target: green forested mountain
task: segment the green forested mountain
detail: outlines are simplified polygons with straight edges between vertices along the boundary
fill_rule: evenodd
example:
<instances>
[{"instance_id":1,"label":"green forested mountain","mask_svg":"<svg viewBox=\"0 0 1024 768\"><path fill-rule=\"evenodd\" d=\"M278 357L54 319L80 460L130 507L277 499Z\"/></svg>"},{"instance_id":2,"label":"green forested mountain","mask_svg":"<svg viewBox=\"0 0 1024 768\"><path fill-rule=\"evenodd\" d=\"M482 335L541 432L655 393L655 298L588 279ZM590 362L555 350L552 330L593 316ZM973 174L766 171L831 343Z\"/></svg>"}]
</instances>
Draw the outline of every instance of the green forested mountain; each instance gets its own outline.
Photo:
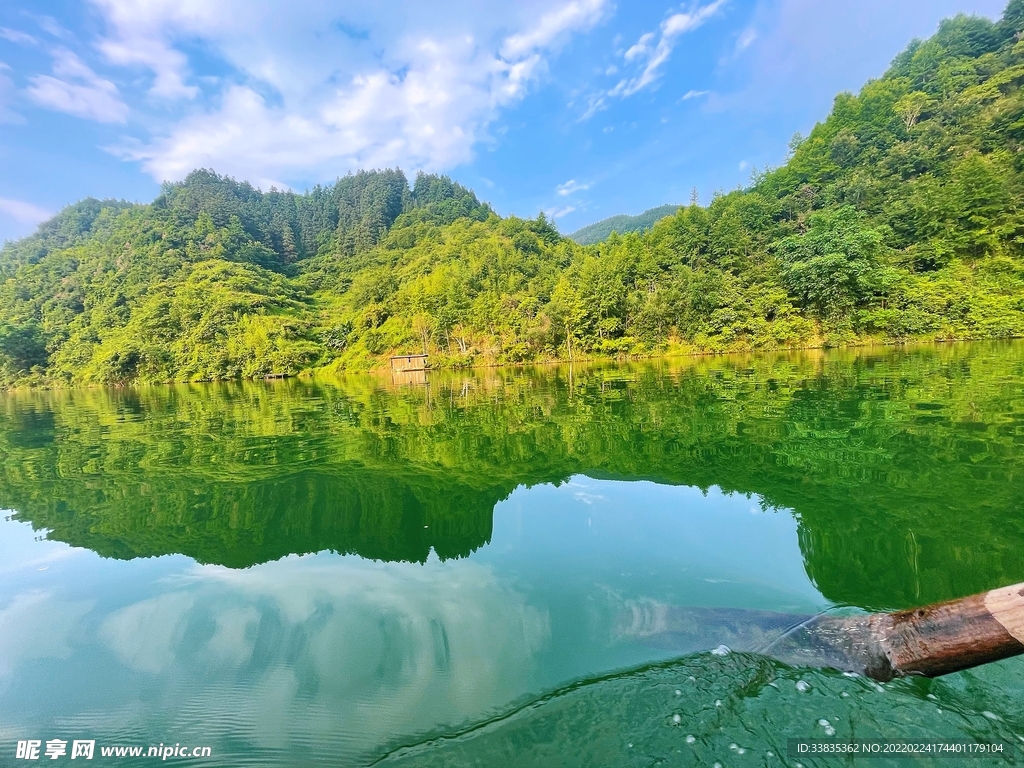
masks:
<instances>
[{"instance_id":1,"label":"green forested mountain","mask_svg":"<svg viewBox=\"0 0 1024 768\"><path fill-rule=\"evenodd\" d=\"M572 240L582 245L592 245L607 239L612 233L625 234L632 232L643 232L652 228L656 222L665 217L675 214L681 206L675 205L664 205L649 209L638 215L634 216L623 214L613 216L581 228L568 236Z\"/></svg>"},{"instance_id":2,"label":"green forested mountain","mask_svg":"<svg viewBox=\"0 0 1024 768\"><path fill-rule=\"evenodd\" d=\"M463 365L591 356L758 349L905 339L1007 337L1024 333L1024 0L1012 0L999 22L963 15L944 21L932 39L912 42L884 75L855 94L839 94L831 114L805 138L795 137L787 164L760 175L748 189L717 196L706 208L690 204L644 233L630 233L587 247L564 238L545 220L501 219L467 190L443 177L420 175L410 187L401 171L362 172L301 195L258 189L199 170L146 205L86 200L67 209L33 235L0 251L0 377L4 383L74 383L213 379L378 365L390 352L428 349L435 365Z\"/></svg>"}]
</instances>

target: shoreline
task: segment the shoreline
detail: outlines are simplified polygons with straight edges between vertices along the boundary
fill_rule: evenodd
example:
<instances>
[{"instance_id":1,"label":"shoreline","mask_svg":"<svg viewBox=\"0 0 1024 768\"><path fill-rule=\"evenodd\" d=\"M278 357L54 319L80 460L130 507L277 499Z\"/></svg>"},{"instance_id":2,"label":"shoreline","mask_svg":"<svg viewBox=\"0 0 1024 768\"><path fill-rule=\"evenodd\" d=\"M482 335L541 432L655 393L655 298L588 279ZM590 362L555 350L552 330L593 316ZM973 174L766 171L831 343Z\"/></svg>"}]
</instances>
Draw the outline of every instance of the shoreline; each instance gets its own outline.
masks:
<instances>
[{"instance_id":1,"label":"shoreline","mask_svg":"<svg viewBox=\"0 0 1024 768\"><path fill-rule=\"evenodd\" d=\"M623 364L655 360L782 354L811 351L826 352L877 348L916 347L932 345L967 344L981 342L1011 342L1021 340L1024 336L999 337L911 339L897 341L872 339L835 345L817 344L769 349L742 349L718 351L695 349L687 351L668 351L651 355L589 356L579 358L493 363L478 363L462 366L439 366L425 369L424 373L430 373L536 367L602 363ZM394 373L386 367L357 368L329 370L329 365L292 374L276 373L258 377L236 377L212 379L179 379L160 381L134 381L117 383L25 384L0 388L0 394L33 391L61 391L107 389L128 389L146 387L162 387L192 384L206 384L278 382L296 379L312 381L355 375L381 376Z\"/></svg>"}]
</instances>

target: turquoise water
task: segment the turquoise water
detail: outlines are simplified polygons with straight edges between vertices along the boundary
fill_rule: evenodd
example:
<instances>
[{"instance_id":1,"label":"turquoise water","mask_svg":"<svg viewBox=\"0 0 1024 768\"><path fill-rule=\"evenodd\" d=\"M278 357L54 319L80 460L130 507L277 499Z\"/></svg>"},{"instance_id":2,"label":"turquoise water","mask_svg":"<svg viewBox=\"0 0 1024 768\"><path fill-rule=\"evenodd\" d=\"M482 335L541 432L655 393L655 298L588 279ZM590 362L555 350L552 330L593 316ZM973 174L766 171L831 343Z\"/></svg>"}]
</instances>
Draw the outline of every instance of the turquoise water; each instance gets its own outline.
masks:
<instances>
[{"instance_id":1,"label":"turquoise water","mask_svg":"<svg viewBox=\"0 0 1024 768\"><path fill-rule=\"evenodd\" d=\"M208 744L214 757L187 763L216 765L827 765L841 761L787 756L789 737L925 738L1024 743L1023 664L1017 658L937 680L901 680L881 685L826 669L789 666L772 657L773 642L792 624L825 610L885 610L942 600L1024 580L1024 345L1015 343L661 362L634 366L500 370L431 376L427 386L401 386L380 378L8 394L0 398L0 508L10 509L0 531L0 764L13 763L18 740L95 739L98 745ZM1008 747L994 763L1017 764L1022 758Z\"/></svg>"}]
</instances>

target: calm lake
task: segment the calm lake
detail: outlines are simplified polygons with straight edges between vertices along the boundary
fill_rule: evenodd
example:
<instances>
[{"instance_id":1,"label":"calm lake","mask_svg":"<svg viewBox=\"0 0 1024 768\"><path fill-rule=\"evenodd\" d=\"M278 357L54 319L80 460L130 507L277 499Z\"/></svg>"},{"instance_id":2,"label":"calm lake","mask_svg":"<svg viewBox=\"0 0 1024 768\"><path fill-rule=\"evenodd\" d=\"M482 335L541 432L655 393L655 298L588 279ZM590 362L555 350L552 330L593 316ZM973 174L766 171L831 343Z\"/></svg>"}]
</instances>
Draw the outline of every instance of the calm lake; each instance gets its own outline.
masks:
<instances>
[{"instance_id":1,"label":"calm lake","mask_svg":"<svg viewBox=\"0 0 1024 768\"><path fill-rule=\"evenodd\" d=\"M786 751L789 736L1024 741L1024 659L1013 659L936 680L906 679L883 684L829 670L786 665L771 653L785 627L824 610L884 610L920 605L1024 581L1024 342L979 344L656 361L638 365L486 370L431 374L427 385L399 385L385 377L0 394L0 567L0 765L13 764L18 740L96 739L98 762L133 763L99 756L99 745L209 745L214 756L189 765L515 766L796 765ZM980 764L1022 764L1024 749Z\"/></svg>"}]
</instances>

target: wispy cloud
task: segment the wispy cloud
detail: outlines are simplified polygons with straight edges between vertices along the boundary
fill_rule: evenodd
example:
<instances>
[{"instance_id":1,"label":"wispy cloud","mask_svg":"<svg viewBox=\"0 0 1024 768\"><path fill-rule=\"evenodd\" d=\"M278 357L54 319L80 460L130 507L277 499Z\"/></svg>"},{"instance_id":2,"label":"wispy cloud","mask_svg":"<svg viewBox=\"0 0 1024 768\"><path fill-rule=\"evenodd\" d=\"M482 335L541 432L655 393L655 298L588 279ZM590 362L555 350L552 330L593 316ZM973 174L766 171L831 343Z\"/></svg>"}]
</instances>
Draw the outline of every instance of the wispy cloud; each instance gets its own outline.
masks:
<instances>
[{"instance_id":1,"label":"wispy cloud","mask_svg":"<svg viewBox=\"0 0 1024 768\"><path fill-rule=\"evenodd\" d=\"M582 184L571 178L570 180L557 186L555 190L559 196L566 196L589 189L590 185L588 184Z\"/></svg>"},{"instance_id":2,"label":"wispy cloud","mask_svg":"<svg viewBox=\"0 0 1024 768\"><path fill-rule=\"evenodd\" d=\"M186 98L191 99L199 94L199 88L193 85L187 85L184 81L188 71L187 57L165 45L162 41L150 39L136 39L134 40L105 40L101 42L100 48L110 62L122 66L140 65L151 69L154 74L154 80L150 92L155 96L169 99Z\"/></svg>"},{"instance_id":3,"label":"wispy cloud","mask_svg":"<svg viewBox=\"0 0 1024 768\"><path fill-rule=\"evenodd\" d=\"M27 33L17 30L4 27L0 27L0 37L14 43L21 45L33 46L38 43L37 39L33 36Z\"/></svg>"},{"instance_id":4,"label":"wispy cloud","mask_svg":"<svg viewBox=\"0 0 1024 768\"><path fill-rule=\"evenodd\" d=\"M608 94L612 96L630 96L656 83L660 76L662 68L669 59L680 36L696 29L717 13L727 0L715 0L709 4L698 7L691 12L673 14L662 22L657 36L653 33L647 33L625 52L624 57L627 62L637 61L643 64L643 69L635 76L622 79Z\"/></svg>"},{"instance_id":5,"label":"wispy cloud","mask_svg":"<svg viewBox=\"0 0 1024 768\"><path fill-rule=\"evenodd\" d=\"M506 38L501 49L502 56L507 59L520 59L535 54L538 49L549 48L571 31L591 28L609 9L611 5L603 0L574 0L543 15L535 26L523 32L512 35Z\"/></svg>"},{"instance_id":6,"label":"wispy cloud","mask_svg":"<svg viewBox=\"0 0 1024 768\"><path fill-rule=\"evenodd\" d=\"M608 107L610 100L629 97L647 88L655 86L661 78L662 72L681 36L698 28L715 15L728 0L714 0L702 6L697 6L691 11L672 14L663 21L656 32L646 32L631 46L621 53L624 67L628 70L632 69L633 74L622 77L614 87L591 95L587 100L587 107L580 119L584 121ZM685 98L692 98L706 93L692 90Z\"/></svg>"},{"instance_id":7,"label":"wispy cloud","mask_svg":"<svg viewBox=\"0 0 1024 768\"><path fill-rule=\"evenodd\" d=\"M600 111L607 108L607 93L601 92L587 98L587 108L581 116L579 120L582 122L587 120L595 114Z\"/></svg>"},{"instance_id":8,"label":"wispy cloud","mask_svg":"<svg viewBox=\"0 0 1024 768\"><path fill-rule=\"evenodd\" d=\"M219 15L218 2L200 3L185 2L175 3L164 0L142 3L119 0L92 0L107 20L110 30L96 45L111 63L123 66L139 66L150 70L154 76L150 91L152 95L165 99L192 98L200 94L197 86L185 84L189 74L187 56L174 49L169 39L180 29L207 24L210 29L217 29Z\"/></svg>"},{"instance_id":9,"label":"wispy cloud","mask_svg":"<svg viewBox=\"0 0 1024 768\"><path fill-rule=\"evenodd\" d=\"M100 77L71 51L64 49L59 49L54 52L53 76L45 75L36 75L30 78L30 85L27 92L31 99L41 106L104 123L124 123L128 114L128 106L121 100L116 84Z\"/></svg>"},{"instance_id":10,"label":"wispy cloud","mask_svg":"<svg viewBox=\"0 0 1024 768\"><path fill-rule=\"evenodd\" d=\"M705 90L691 90L684 94L681 100L685 100L684 101L709 95L709 91Z\"/></svg>"},{"instance_id":11,"label":"wispy cloud","mask_svg":"<svg viewBox=\"0 0 1024 768\"><path fill-rule=\"evenodd\" d=\"M42 15L44 16L33 16L43 31L52 36L62 40L67 40L74 37L69 31L54 18L50 16Z\"/></svg>"},{"instance_id":12,"label":"wispy cloud","mask_svg":"<svg viewBox=\"0 0 1024 768\"><path fill-rule=\"evenodd\" d=\"M50 218L53 214L46 209L28 202L7 198L0 198L0 214L6 215L20 224L37 224Z\"/></svg>"},{"instance_id":13,"label":"wispy cloud","mask_svg":"<svg viewBox=\"0 0 1024 768\"><path fill-rule=\"evenodd\" d=\"M736 42L736 51L739 52L744 50L750 46L757 38L757 33L755 29L751 28L747 28L741 33Z\"/></svg>"},{"instance_id":14,"label":"wispy cloud","mask_svg":"<svg viewBox=\"0 0 1024 768\"><path fill-rule=\"evenodd\" d=\"M625 51L623 58L628 62L643 56L649 56L652 50L652 44L655 38L655 33L647 33L642 35L638 42Z\"/></svg>"},{"instance_id":15,"label":"wispy cloud","mask_svg":"<svg viewBox=\"0 0 1024 768\"><path fill-rule=\"evenodd\" d=\"M569 205L559 208L551 208L545 211L545 214L551 219L556 221L561 218L577 210L577 207L573 205Z\"/></svg>"}]
</instances>

